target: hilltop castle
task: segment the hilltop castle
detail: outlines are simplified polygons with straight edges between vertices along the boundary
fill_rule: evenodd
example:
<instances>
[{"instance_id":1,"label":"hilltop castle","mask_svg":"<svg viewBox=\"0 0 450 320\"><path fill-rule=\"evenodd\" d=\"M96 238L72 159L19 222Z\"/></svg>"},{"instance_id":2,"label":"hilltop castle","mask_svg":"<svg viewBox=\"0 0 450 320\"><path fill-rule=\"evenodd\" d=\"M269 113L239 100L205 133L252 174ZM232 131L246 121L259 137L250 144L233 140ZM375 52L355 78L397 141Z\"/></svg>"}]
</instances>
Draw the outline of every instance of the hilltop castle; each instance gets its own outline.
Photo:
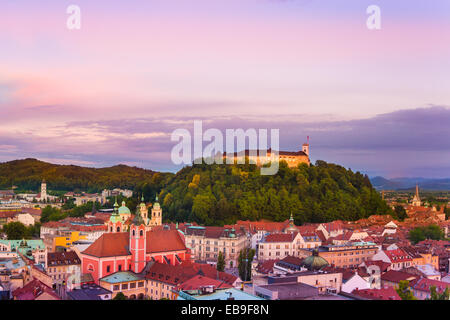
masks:
<instances>
[{"instance_id":1,"label":"hilltop castle","mask_svg":"<svg viewBox=\"0 0 450 320\"><path fill-rule=\"evenodd\" d=\"M277 154L272 149L268 149L265 154L260 154L260 150L246 150L242 152L235 152L233 156L235 162L240 161L244 162L247 157L250 164L256 164L257 166L261 166L267 163L277 161ZM302 145L302 150L296 152L282 151L278 151L278 161L285 161L289 168L293 168L297 167L300 163L305 163L309 166L310 165L309 150L309 136L307 142ZM224 161L228 158L227 153L223 153Z\"/></svg>"}]
</instances>

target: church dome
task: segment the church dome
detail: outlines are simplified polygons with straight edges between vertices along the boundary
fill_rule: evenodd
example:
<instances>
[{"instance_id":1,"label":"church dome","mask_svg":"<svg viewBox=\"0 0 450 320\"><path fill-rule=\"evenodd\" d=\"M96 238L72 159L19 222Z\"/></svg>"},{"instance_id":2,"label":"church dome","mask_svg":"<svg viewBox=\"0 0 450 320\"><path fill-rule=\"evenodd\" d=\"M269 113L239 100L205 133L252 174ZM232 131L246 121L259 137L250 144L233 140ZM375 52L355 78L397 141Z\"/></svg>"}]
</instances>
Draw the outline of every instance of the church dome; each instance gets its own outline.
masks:
<instances>
[{"instance_id":1,"label":"church dome","mask_svg":"<svg viewBox=\"0 0 450 320\"><path fill-rule=\"evenodd\" d=\"M329 263L323 258L319 256L318 251L319 250L314 250L312 255L304 259L301 265L311 271L315 271L320 270L325 267L329 266Z\"/></svg>"},{"instance_id":2,"label":"church dome","mask_svg":"<svg viewBox=\"0 0 450 320\"><path fill-rule=\"evenodd\" d=\"M125 203L123 200L121 208L120 206L118 210L119 215L124 214L132 215L131 214L131 213L128 207L126 207Z\"/></svg>"},{"instance_id":3,"label":"church dome","mask_svg":"<svg viewBox=\"0 0 450 320\"><path fill-rule=\"evenodd\" d=\"M289 228L288 226L285 230L285 233L294 233L298 232L298 228L295 225L293 215L291 214L289 221L290 221L289 224Z\"/></svg>"}]
</instances>

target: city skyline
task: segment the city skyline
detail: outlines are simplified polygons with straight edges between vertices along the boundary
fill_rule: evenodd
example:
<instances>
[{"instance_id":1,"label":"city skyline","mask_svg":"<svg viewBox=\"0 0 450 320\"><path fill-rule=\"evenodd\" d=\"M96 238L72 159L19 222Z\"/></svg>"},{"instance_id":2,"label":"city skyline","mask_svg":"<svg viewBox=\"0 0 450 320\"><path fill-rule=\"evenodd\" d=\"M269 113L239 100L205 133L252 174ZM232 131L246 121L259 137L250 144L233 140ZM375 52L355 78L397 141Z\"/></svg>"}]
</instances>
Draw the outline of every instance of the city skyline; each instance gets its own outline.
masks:
<instances>
[{"instance_id":1,"label":"city skyline","mask_svg":"<svg viewBox=\"0 0 450 320\"><path fill-rule=\"evenodd\" d=\"M56 1L29 2L26 6L11 2L0 4L0 10L5 13L0 30L0 99L0 114L3 121L0 130L0 162L31 157L55 163L100 167L123 163L155 170L172 171L179 169L170 163L170 133L177 128L192 128L193 120L200 119L215 128L280 128L280 149L294 151L299 150L307 135L311 137L311 159L332 162L366 173L370 176L446 178L450 176L450 148L449 141L450 99L448 75L450 70L450 3L443 1L424 4L420 1L377 1L382 13L382 30L368 30L366 9L372 1L349 1L342 5L327 1L229 1L222 3L198 0L194 3L151 1L132 1L125 4L79 1L82 17L82 30L66 30L67 4Z\"/></svg>"}]
</instances>

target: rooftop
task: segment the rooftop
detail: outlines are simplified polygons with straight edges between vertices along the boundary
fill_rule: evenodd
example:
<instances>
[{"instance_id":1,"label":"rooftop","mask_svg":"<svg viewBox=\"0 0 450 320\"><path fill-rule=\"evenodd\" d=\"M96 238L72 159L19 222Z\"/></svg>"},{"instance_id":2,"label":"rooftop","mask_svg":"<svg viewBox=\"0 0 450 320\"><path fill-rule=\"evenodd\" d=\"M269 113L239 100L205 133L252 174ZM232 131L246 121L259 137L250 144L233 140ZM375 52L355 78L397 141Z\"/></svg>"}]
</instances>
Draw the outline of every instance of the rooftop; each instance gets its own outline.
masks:
<instances>
[{"instance_id":1,"label":"rooftop","mask_svg":"<svg viewBox=\"0 0 450 320\"><path fill-rule=\"evenodd\" d=\"M134 273L130 271L124 271L120 272L117 272L100 279L100 281L111 283L118 283L136 281L141 280L144 278L142 276Z\"/></svg>"}]
</instances>

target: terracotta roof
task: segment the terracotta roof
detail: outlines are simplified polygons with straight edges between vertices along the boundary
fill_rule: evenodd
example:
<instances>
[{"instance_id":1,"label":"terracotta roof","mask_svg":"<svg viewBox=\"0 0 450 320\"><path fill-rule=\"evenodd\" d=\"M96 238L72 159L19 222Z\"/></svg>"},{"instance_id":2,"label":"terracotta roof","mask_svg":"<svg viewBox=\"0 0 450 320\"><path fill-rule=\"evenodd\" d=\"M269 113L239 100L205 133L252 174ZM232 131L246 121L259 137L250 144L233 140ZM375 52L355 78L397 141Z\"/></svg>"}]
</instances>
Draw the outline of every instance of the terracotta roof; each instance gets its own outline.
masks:
<instances>
[{"instance_id":1,"label":"terracotta roof","mask_svg":"<svg viewBox=\"0 0 450 320\"><path fill-rule=\"evenodd\" d=\"M128 249L129 245L129 232L123 232L121 233L105 233L101 236L85 250L81 253L88 255L98 257L126 256L131 254Z\"/></svg>"},{"instance_id":2,"label":"terracotta roof","mask_svg":"<svg viewBox=\"0 0 450 320\"><path fill-rule=\"evenodd\" d=\"M17 212L11 211L1 211L0 214L0 218L13 218Z\"/></svg>"},{"instance_id":3,"label":"terracotta roof","mask_svg":"<svg viewBox=\"0 0 450 320\"><path fill-rule=\"evenodd\" d=\"M226 282L219 280L214 279L200 275L196 275L188 280L181 284L176 288L179 290L198 290L202 288L203 287L209 286L213 286L215 288L219 288L223 289L228 288L232 288L232 285L226 283Z\"/></svg>"},{"instance_id":4,"label":"terracotta roof","mask_svg":"<svg viewBox=\"0 0 450 320\"><path fill-rule=\"evenodd\" d=\"M197 275L201 275L213 279L217 279L230 285L234 284L237 278L236 276L223 272L219 272L212 266L204 264L191 263L186 261L176 266L155 262L151 262L149 267L146 271L145 278L175 285L181 284Z\"/></svg>"},{"instance_id":5,"label":"terracotta roof","mask_svg":"<svg viewBox=\"0 0 450 320\"><path fill-rule=\"evenodd\" d=\"M185 244L180 234L177 230L156 230L152 231L148 231L146 241L147 253L152 253L172 251L186 250Z\"/></svg>"},{"instance_id":6,"label":"terracotta roof","mask_svg":"<svg viewBox=\"0 0 450 320\"><path fill-rule=\"evenodd\" d=\"M66 252L58 252L48 253L47 258L47 262L49 267L55 266L72 265L76 265L81 264L81 261L77 254L73 251L68 251Z\"/></svg>"},{"instance_id":7,"label":"terracotta roof","mask_svg":"<svg viewBox=\"0 0 450 320\"><path fill-rule=\"evenodd\" d=\"M344 224L341 220L337 220L332 222L322 224L327 231L329 232L342 230L344 226Z\"/></svg>"},{"instance_id":8,"label":"terracotta roof","mask_svg":"<svg viewBox=\"0 0 450 320\"><path fill-rule=\"evenodd\" d=\"M239 220L236 224L238 226L242 226L247 230L251 232L262 231L270 232L271 233L278 232L282 232L289 224L289 220L287 220L283 222L274 222L265 220L255 221L243 221Z\"/></svg>"},{"instance_id":9,"label":"terracotta roof","mask_svg":"<svg viewBox=\"0 0 450 320\"><path fill-rule=\"evenodd\" d=\"M244 233L241 229L236 226L228 225L222 227L208 226L196 227L188 226L183 229L178 228L188 235L195 235L202 236L206 238L210 238L217 239L224 237L238 237L244 235Z\"/></svg>"},{"instance_id":10,"label":"terracotta roof","mask_svg":"<svg viewBox=\"0 0 450 320\"><path fill-rule=\"evenodd\" d=\"M53 298L60 300L56 293L49 287L37 279L34 279L23 287L15 290L12 293L15 299L20 300L34 300L44 293L50 294Z\"/></svg>"},{"instance_id":11,"label":"terracotta roof","mask_svg":"<svg viewBox=\"0 0 450 320\"><path fill-rule=\"evenodd\" d=\"M409 273L398 271L392 270L390 270L381 275L381 280L391 282L398 283L405 280L411 281L412 280L417 279L417 276L413 275Z\"/></svg>"},{"instance_id":12,"label":"terracotta roof","mask_svg":"<svg viewBox=\"0 0 450 320\"><path fill-rule=\"evenodd\" d=\"M368 266L375 265L379 267L381 272L386 272L390 266L392 264L383 261L381 260L367 260L369 261L364 261L364 263L368 268Z\"/></svg>"},{"instance_id":13,"label":"terracotta roof","mask_svg":"<svg viewBox=\"0 0 450 320\"><path fill-rule=\"evenodd\" d=\"M421 279L416 279L410 282L410 287L414 289L415 290L424 291L428 293L430 292L430 288L431 286L435 286L437 290L437 292L441 293L445 291L446 288L449 288L450 291L450 283L445 282L426 278L419 278Z\"/></svg>"},{"instance_id":14,"label":"terracotta roof","mask_svg":"<svg viewBox=\"0 0 450 320\"><path fill-rule=\"evenodd\" d=\"M285 264L289 265L296 266L300 267L304 259L299 258L294 256L287 256L281 260L276 263L279 264L282 266Z\"/></svg>"},{"instance_id":15,"label":"terracotta roof","mask_svg":"<svg viewBox=\"0 0 450 320\"><path fill-rule=\"evenodd\" d=\"M273 234L269 234L269 235L265 237L265 242L292 242L295 238L297 235L297 233L275 233Z\"/></svg>"},{"instance_id":16,"label":"terracotta roof","mask_svg":"<svg viewBox=\"0 0 450 320\"><path fill-rule=\"evenodd\" d=\"M388 288L374 289L369 289L357 290L357 289L352 291L352 294L358 296L368 299L373 300L401 300L401 299L396 291L393 287L386 287Z\"/></svg>"},{"instance_id":17,"label":"terracotta roof","mask_svg":"<svg viewBox=\"0 0 450 320\"><path fill-rule=\"evenodd\" d=\"M401 249L396 249L394 250L388 250L384 251L392 263L404 262L411 261L412 259L406 252Z\"/></svg>"},{"instance_id":18,"label":"terracotta roof","mask_svg":"<svg viewBox=\"0 0 450 320\"><path fill-rule=\"evenodd\" d=\"M273 271L274 264L281 260L277 259L274 259L276 260L267 260L259 263L256 269L259 273L266 274L272 273Z\"/></svg>"},{"instance_id":19,"label":"terracotta roof","mask_svg":"<svg viewBox=\"0 0 450 320\"><path fill-rule=\"evenodd\" d=\"M84 254L99 257L122 256L130 255L129 248L129 232L121 232L119 233L104 233L90 246L82 253ZM185 244L177 230L165 230L162 229L158 230L147 231L146 238L146 253L153 253L175 251L186 250Z\"/></svg>"}]
</instances>

